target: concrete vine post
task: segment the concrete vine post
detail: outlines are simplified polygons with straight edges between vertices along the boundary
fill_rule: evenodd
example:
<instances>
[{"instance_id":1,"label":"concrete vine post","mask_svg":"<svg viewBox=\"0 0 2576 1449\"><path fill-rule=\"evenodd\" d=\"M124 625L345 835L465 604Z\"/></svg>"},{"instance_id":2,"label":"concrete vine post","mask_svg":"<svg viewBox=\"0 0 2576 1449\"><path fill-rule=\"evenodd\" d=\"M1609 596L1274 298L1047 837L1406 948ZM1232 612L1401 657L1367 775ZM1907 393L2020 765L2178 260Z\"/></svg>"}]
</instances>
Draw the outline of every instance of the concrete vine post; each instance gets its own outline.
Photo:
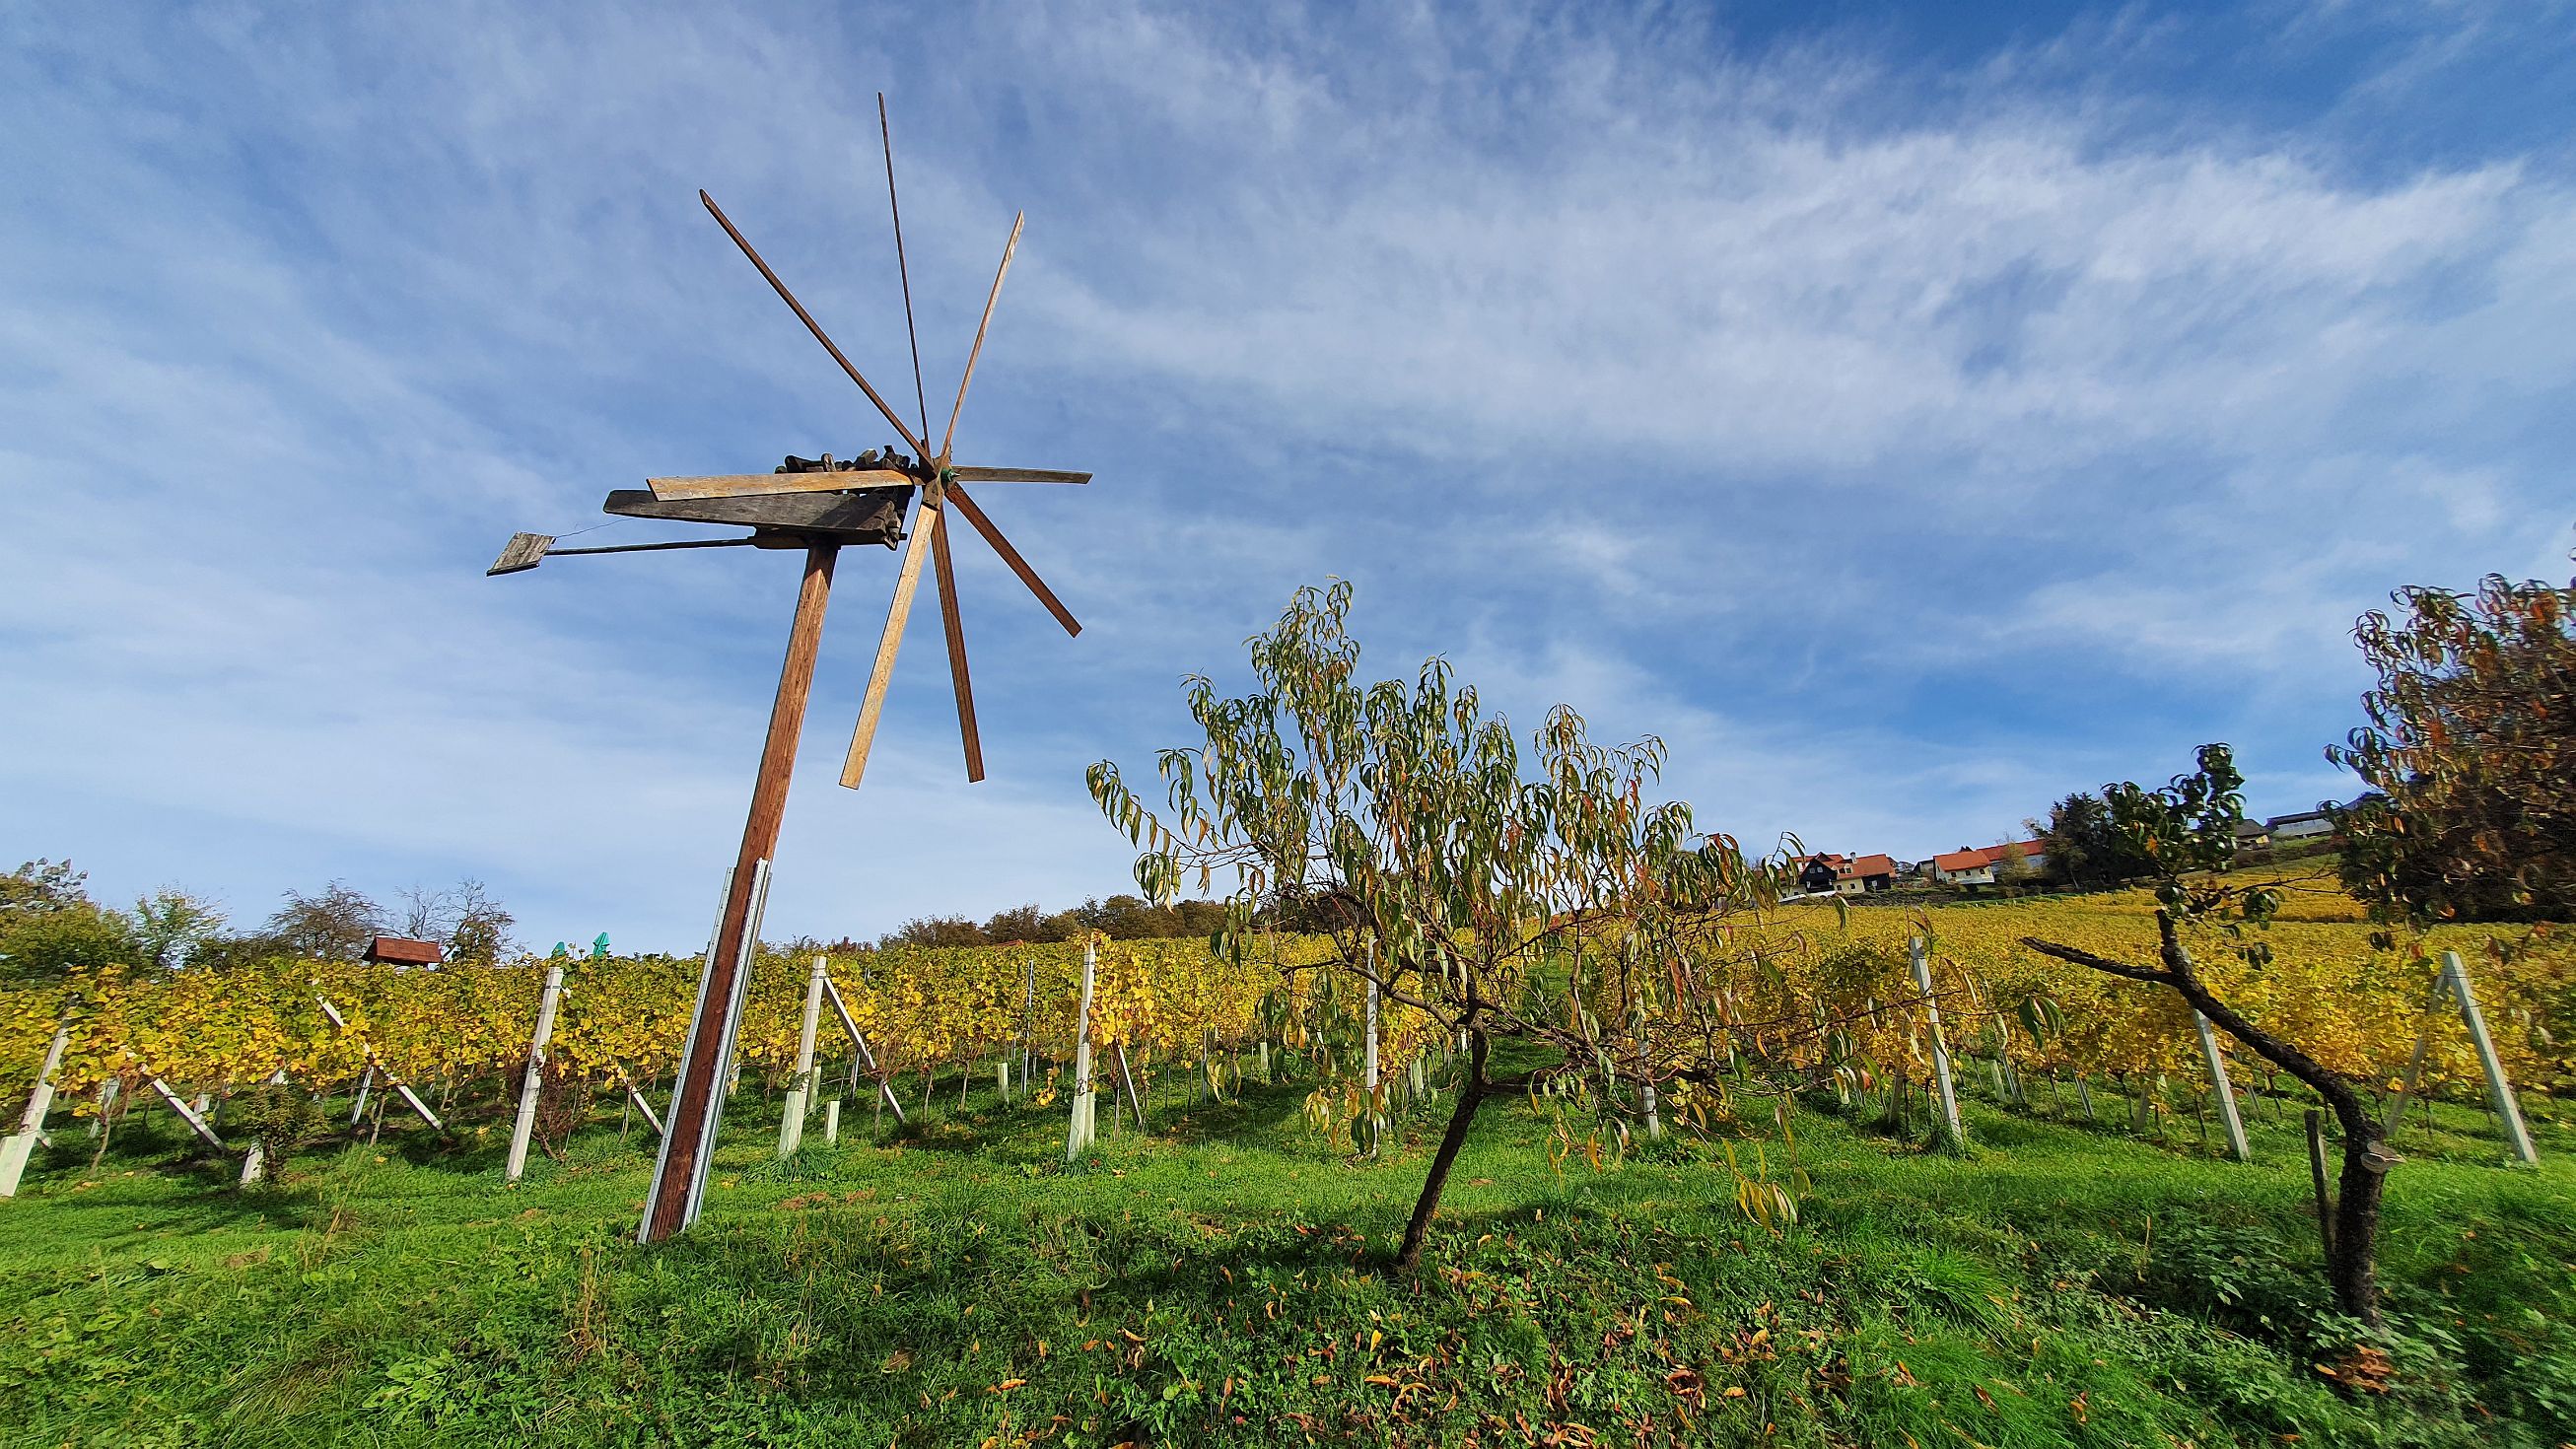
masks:
<instances>
[{"instance_id":1,"label":"concrete vine post","mask_svg":"<svg viewBox=\"0 0 2576 1449\"><path fill-rule=\"evenodd\" d=\"M2514 1155L2523 1166L2537 1166L2537 1153L2494 1045L2461 959L2455 950L2443 952L2444 980L2453 994L2478 1055L2493 1111L2502 1125Z\"/></svg>"},{"instance_id":2,"label":"concrete vine post","mask_svg":"<svg viewBox=\"0 0 2576 1449\"><path fill-rule=\"evenodd\" d=\"M1947 1143L1954 1148L1965 1145L1966 1137L1956 1098L1951 1065L1929 969L1928 944L1920 936L1909 939L1910 968L1925 1007L1941 1112L1939 1122Z\"/></svg>"},{"instance_id":3,"label":"concrete vine post","mask_svg":"<svg viewBox=\"0 0 2576 1449\"><path fill-rule=\"evenodd\" d=\"M2225 1062L2210 1021L2205 1015L2195 1009L2193 1016L2199 1042L2220 1110L2225 1135L2231 1159L2240 1163L2250 1161L2250 1147Z\"/></svg>"},{"instance_id":4,"label":"concrete vine post","mask_svg":"<svg viewBox=\"0 0 2576 1449\"><path fill-rule=\"evenodd\" d=\"M541 1099L546 1061L546 1050L555 1021L563 983L562 966L549 966L542 989L540 1004L525 1070L505 1168L505 1181L515 1184L522 1177Z\"/></svg>"},{"instance_id":5,"label":"concrete vine post","mask_svg":"<svg viewBox=\"0 0 2576 1449\"><path fill-rule=\"evenodd\" d=\"M816 1040L828 970L828 958L818 954L814 959L804 1000L793 1079L787 1092L780 1129L778 1155L782 1160L793 1155L801 1145L815 1071Z\"/></svg>"},{"instance_id":6,"label":"concrete vine post","mask_svg":"<svg viewBox=\"0 0 2576 1449\"><path fill-rule=\"evenodd\" d=\"M43 1132L44 1121L54 1094L54 1079L68 1044L70 1021L66 1019L59 1023L53 1034L17 1131L0 1144L0 1197L14 1197L28 1161Z\"/></svg>"},{"instance_id":7,"label":"concrete vine post","mask_svg":"<svg viewBox=\"0 0 2576 1449\"><path fill-rule=\"evenodd\" d=\"M1086 939L1084 946L1082 971L1075 1028L1075 1073L1066 1156L1068 1162L1075 1161L1093 1143L1093 1065L1090 1041L1090 1018L1095 988L1096 944Z\"/></svg>"}]
</instances>

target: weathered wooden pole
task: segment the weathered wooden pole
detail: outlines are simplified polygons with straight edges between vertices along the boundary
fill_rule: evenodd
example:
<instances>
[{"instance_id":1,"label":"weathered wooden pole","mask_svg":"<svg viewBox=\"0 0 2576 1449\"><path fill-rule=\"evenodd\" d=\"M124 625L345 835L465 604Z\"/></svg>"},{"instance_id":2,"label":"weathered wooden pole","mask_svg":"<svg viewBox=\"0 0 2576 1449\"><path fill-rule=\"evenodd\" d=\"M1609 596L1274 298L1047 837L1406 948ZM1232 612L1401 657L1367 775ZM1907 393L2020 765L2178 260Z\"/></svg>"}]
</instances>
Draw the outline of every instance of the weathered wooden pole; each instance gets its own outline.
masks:
<instances>
[{"instance_id":1,"label":"weathered wooden pole","mask_svg":"<svg viewBox=\"0 0 2576 1449\"><path fill-rule=\"evenodd\" d=\"M1085 940L1075 1033L1075 1071L1067 1149L1067 1162L1076 1161L1093 1140L1093 1101L1092 1058L1089 1035L1089 1021L1095 986L1096 948L1093 942Z\"/></svg>"},{"instance_id":2,"label":"weathered wooden pole","mask_svg":"<svg viewBox=\"0 0 2576 1449\"><path fill-rule=\"evenodd\" d=\"M1932 1044L1933 1060L1941 1110L1940 1126L1952 1147L1963 1146L1966 1139L1955 1095L1950 1059L1941 1025L1929 969L1927 944L1920 936L1909 939L1911 973L1924 1002Z\"/></svg>"},{"instance_id":3,"label":"weathered wooden pole","mask_svg":"<svg viewBox=\"0 0 2576 1449\"><path fill-rule=\"evenodd\" d=\"M787 1092L777 1154L783 1159L792 1156L801 1146L815 1068L816 1040L828 970L828 958L817 954L811 971L802 1015L794 1078Z\"/></svg>"},{"instance_id":4,"label":"weathered wooden pole","mask_svg":"<svg viewBox=\"0 0 2576 1449\"><path fill-rule=\"evenodd\" d=\"M706 966L693 1022L675 1080L669 1119L638 1236L642 1243L662 1242L685 1228L696 1215L722 1107L720 1098L731 1042L733 1020L755 949L755 904L775 850L823 626L839 543L820 539L809 544L790 635L737 858Z\"/></svg>"},{"instance_id":5,"label":"weathered wooden pole","mask_svg":"<svg viewBox=\"0 0 2576 1449\"><path fill-rule=\"evenodd\" d=\"M542 1092L546 1055L562 989L562 966L549 966L544 981L505 1168L505 1182L516 1183L523 1175Z\"/></svg>"},{"instance_id":6,"label":"weathered wooden pole","mask_svg":"<svg viewBox=\"0 0 2576 1449\"><path fill-rule=\"evenodd\" d=\"M2236 1162L2250 1161L2250 1148L2232 1088L2232 1083L2210 1021L2195 1009L2193 1016L2204 1059L2217 1099L2230 1155Z\"/></svg>"},{"instance_id":7,"label":"weathered wooden pole","mask_svg":"<svg viewBox=\"0 0 2576 1449\"><path fill-rule=\"evenodd\" d=\"M2480 1060L2494 1114L2501 1122L2516 1158L2524 1165L2537 1165L2537 1154L2496 1051L2459 955L2454 951L2443 952L2445 979L2453 993Z\"/></svg>"},{"instance_id":8,"label":"weathered wooden pole","mask_svg":"<svg viewBox=\"0 0 2576 1449\"><path fill-rule=\"evenodd\" d=\"M60 1021L48 1047L16 1133L0 1143L0 1197L14 1196L33 1150L40 1139L54 1093L53 1081L67 1047L70 1022Z\"/></svg>"}]
</instances>

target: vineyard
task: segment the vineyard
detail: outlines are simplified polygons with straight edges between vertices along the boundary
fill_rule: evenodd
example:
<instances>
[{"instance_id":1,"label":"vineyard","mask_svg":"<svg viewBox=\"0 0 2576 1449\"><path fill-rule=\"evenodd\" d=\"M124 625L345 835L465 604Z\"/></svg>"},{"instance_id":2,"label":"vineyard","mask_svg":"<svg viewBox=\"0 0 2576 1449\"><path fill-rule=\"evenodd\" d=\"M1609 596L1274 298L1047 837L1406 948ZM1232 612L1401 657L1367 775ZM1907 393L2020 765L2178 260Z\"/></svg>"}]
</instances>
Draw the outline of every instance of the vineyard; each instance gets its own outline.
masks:
<instances>
[{"instance_id":1,"label":"vineyard","mask_svg":"<svg viewBox=\"0 0 2576 1449\"><path fill-rule=\"evenodd\" d=\"M1830 1033L1746 1033L1741 1049L1762 1067L1828 1074L1848 1096L1928 1071L1927 1017L1908 973L1908 942L1926 938L1954 1051L1990 1063L1997 1083L2145 1083L2199 1093L2207 1078L2190 1012L2169 994L2064 965L2018 944L2034 932L2116 958L2151 946L2147 901L2135 895L1931 910L1794 908L1757 928L1757 970L1729 987L1732 1008L1747 1022L1838 1021ZM501 1103L527 1059L548 962L431 970L300 960L216 973L101 972L61 990L0 995L0 1072L21 1104L59 1024L67 1033L54 1084L76 1119L147 1101L146 1082L213 1099L278 1078L324 1093L352 1093L371 1066L437 1100ZM2431 1094L2474 1089L2481 1068L2461 1033L2423 1029L2441 1016L2432 952L2455 951L2471 963L2507 1074L2546 1116L2551 1095L2576 1083L2576 945L2527 931L2438 927L2417 952L2374 949L2371 931L2329 897L2290 912L2266 934L2272 959L2255 970L2215 941L2200 955L2233 1000L2341 1073L2387 1086L2409 1070ZM1343 976L1306 969L1332 957L1327 937L1284 937L1233 963L1190 941L1101 942L1088 1036L1142 1085L1166 1078L1221 1092L1251 1069L1267 1078L1295 1062L1316 1081L1357 1086L1369 1012ZM835 1080L861 1105L878 1096L869 1079L915 1093L994 1072L1050 1098L1073 1052L1083 946L1073 943L946 950L895 948L831 960L828 970L870 1052L840 1039L811 1103ZM567 961L547 1058L559 1090L614 1106L630 1081L650 1097L676 1064L695 997L696 959L650 956ZM761 957L735 1042L739 1079L776 1091L796 1073L807 958ZM1389 1001L1375 1013L1380 1080L1394 1081L1451 1049L1421 1013ZM1345 1092L1338 1120L1355 1119L1371 1106Z\"/></svg>"}]
</instances>

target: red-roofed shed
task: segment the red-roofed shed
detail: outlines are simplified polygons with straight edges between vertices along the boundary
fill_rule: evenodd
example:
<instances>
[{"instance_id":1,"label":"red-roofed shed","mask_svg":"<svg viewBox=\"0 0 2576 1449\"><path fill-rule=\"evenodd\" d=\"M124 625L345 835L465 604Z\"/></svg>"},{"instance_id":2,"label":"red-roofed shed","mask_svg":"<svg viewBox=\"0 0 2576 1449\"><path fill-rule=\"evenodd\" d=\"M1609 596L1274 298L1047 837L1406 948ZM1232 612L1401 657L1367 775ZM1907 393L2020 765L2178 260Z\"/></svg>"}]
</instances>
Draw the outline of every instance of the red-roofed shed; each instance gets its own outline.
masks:
<instances>
[{"instance_id":1,"label":"red-roofed shed","mask_svg":"<svg viewBox=\"0 0 2576 1449\"><path fill-rule=\"evenodd\" d=\"M444 950L438 943L387 936L379 936L371 939L363 958L368 962L403 965L438 965L444 962Z\"/></svg>"}]
</instances>

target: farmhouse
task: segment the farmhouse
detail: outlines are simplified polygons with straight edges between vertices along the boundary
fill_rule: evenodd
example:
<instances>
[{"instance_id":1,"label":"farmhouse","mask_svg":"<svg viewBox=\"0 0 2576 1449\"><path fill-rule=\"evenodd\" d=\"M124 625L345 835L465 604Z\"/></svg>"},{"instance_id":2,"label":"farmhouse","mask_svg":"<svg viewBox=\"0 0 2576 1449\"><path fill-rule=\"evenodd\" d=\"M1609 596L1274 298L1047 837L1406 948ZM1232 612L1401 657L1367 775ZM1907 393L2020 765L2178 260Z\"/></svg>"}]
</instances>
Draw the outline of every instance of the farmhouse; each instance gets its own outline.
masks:
<instances>
[{"instance_id":1,"label":"farmhouse","mask_svg":"<svg viewBox=\"0 0 2576 1449\"><path fill-rule=\"evenodd\" d=\"M1963 847L1957 851L1936 855L1928 864L1933 879L1938 883L1967 886L1996 884L1996 870L2015 857L2031 870L2043 869L2046 860L2044 844L2036 839L1981 847Z\"/></svg>"},{"instance_id":2,"label":"farmhouse","mask_svg":"<svg viewBox=\"0 0 2576 1449\"><path fill-rule=\"evenodd\" d=\"M1850 896L1885 892L1893 889L1900 864L1884 853L1875 853L1840 862L1837 866L1837 877L1834 888L1839 894Z\"/></svg>"},{"instance_id":3,"label":"farmhouse","mask_svg":"<svg viewBox=\"0 0 2576 1449\"><path fill-rule=\"evenodd\" d=\"M2264 824L2273 841L2285 842L2324 837L2331 834L2334 828L2329 813L2324 810L2314 810L2271 818Z\"/></svg>"},{"instance_id":4,"label":"farmhouse","mask_svg":"<svg viewBox=\"0 0 2576 1449\"><path fill-rule=\"evenodd\" d=\"M432 966L444 963L444 950L438 943L387 936L378 936L371 939L362 959L370 963Z\"/></svg>"}]
</instances>

